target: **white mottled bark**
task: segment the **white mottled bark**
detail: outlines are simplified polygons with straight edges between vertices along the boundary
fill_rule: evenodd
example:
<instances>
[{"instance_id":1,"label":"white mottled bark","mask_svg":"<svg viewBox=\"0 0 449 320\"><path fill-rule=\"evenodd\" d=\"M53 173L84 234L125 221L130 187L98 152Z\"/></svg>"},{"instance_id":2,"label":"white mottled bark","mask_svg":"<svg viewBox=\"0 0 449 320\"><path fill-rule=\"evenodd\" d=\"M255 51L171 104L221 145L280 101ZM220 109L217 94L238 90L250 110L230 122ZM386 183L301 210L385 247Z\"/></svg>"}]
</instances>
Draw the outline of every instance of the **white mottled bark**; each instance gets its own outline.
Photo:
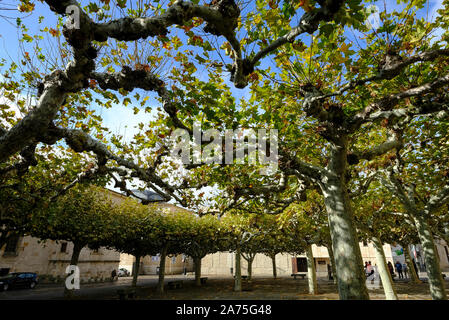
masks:
<instances>
[{"instance_id":1,"label":"white mottled bark","mask_svg":"<svg viewBox=\"0 0 449 320\"><path fill-rule=\"evenodd\" d=\"M413 214L413 217L423 249L425 256L426 269L429 281L430 291L433 300L447 300L447 295L445 290L445 286L438 260L438 254L436 249L432 232L428 223L421 213L417 212L418 213Z\"/></svg>"},{"instance_id":2,"label":"white mottled bark","mask_svg":"<svg viewBox=\"0 0 449 320\"><path fill-rule=\"evenodd\" d=\"M241 290L242 292L242 288L241 269L241 252L240 247L237 247L235 254L235 274L234 287L234 291L240 292Z\"/></svg>"},{"instance_id":3,"label":"white mottled bark","mask_svg":"<svg viewBox=\"0 0 449 320\"><path fill-rule=\"evenodd\" d=\"M403 247L404 253L405 258L408 269L407 271L410 277L411 282L416 283L420 283L423 281L420 281L415 269L414 264L413 264L408 244L402 244L404 245L400 245Z\"/></svg>"},{"instance_id":4,"label":"white mottled bark","mask_svg":"<svg viewBox=\"0 0 449 320\"><path fill-rule=\"evenodd\" d=\"M373 237L372 239L375 250L375 255L379 273L384 291L386 300L398 300L398 296L394 287L392 278L388 268L386 259L382 244L380 240L376 237Z\"/></svg>"},{"instance_id":5,"label":"white mottled bark","mask_svg":"<svg viewBox=\"0 0 449 320\"><path fill-rule=\"evenodd\" d=\"M318 293L317 281L316 274L316 269L311 245L307 246L306 254L307 260L308 274L307 276L308 278L309 294L314 295Z\"/></svg>"},{"instance_id":6,"label":"white mottled bark","mask_svg":"<svg viewBox=\"0 0 449 320\"><path fill-rule=\"evenodd\" d=\"M334 254L336 273L340 299L345 300L360 300L369 299L369 297L365 282L366 281L363 269L363 264L357 235L353 223L353 216L349 201L341 184L337 181L330 181L323 193L328 214L332 239L332 246Z\"/></svg>"},{"instance_id":7,"label":"white mottled bark","mask_svg":"<svg viewBox=\"0 0 449 320\"><path fill-rule=\"evenodd\" d=\"M329 164L326 169L327 172L321 180L321 187L328 215L329 225L331 233L332 244L338 281L338 288L340 299L345 300L368 300L369 298L361 253L354 223L352 209L347 192L348 189L345 178L347 169L347 140L342 136L332 147Z\"/></svg>"}]
</instances>

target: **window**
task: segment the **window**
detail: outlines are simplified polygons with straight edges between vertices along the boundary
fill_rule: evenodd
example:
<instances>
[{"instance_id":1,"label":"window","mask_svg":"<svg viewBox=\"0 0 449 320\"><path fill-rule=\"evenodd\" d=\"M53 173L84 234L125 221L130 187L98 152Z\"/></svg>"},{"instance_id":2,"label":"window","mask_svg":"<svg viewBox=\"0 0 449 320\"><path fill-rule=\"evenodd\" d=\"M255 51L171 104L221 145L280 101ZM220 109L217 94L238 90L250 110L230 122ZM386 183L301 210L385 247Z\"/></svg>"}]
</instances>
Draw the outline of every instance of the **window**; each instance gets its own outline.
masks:
<instances>
[{"instance_id":1,"label":"window","mask_svg":"<svg viewBox=\"0 0 449 320\"><path fill-rule=\"evenodd\" d=\"M152 256L152 261L159 261L159 254L155 256Z\"/></svg>"},{"instance_id":2,"label":"window","mask_svg":"<svg viewBox=\"0 0 449 320\"><path fill-rule=\"evenodd\" d=\"M368 243L365 241L363 241L363 245L364 247L368 247Z\"/></svg>"},{"instance_id":3,"label":"window","mask_svg":"<svg viewBox=\"0 0 449 320\"><path fill-rule=\"evenodd\" d=\"M61 244L61 247L60 252L62 253L66 253L67 251L67 243L65 242Z\"/></svg>"},{"instance_id":4,"label":"window","mask_svg":"<svg viewBox=\"0 0 449 320\"><path fill-rule=\"evenodd\" d=\"M4 254L9 255L16 255L17 253L17 249L19 240L19 236L18 235L14 235L9 238L6 244L5 251L4 249Z\"/></svg>"}]
</instances>

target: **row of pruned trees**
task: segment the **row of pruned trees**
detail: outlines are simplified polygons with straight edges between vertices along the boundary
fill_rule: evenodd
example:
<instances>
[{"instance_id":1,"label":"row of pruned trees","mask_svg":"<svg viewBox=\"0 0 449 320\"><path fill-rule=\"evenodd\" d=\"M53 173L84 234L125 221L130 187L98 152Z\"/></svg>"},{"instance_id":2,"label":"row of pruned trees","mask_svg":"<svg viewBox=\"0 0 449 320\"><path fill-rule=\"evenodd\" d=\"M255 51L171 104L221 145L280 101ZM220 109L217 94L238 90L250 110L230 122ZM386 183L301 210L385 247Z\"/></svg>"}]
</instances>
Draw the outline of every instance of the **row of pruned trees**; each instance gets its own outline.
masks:
<instances>
[{"instance_id":1,"label":"row of pruned trees","mask_svg":"<svg viewBox=\"0 0 449 320\"><path fill-rule=\"evenodd\" d=\"M301 252L295 241L302 236L295 238L287 236L293 230L287 226L280 227L276 217L271 215L260 216L254 215L230 214L220 218L210 215L200 217L192 212L179 208L159 206L155 204L144 205L132 197L120 202L113 201L107 190L95 185L78 184L53 201L48 201L28 212L27 223L20 234L33 236L43 240L69 241L74 244L70 265L77 265L82 248L96 249L104 247L135 256L136 260L132 283L136 287L141 258L160 254L158 292L162 293L164 289L165 262L168 255L185 254L193 258L195 269L195 285L201 286L201 260L208 254L223 251L236 251L236 290L241 291L241 278L240 255L248 260L248 272L251 276L251 265L256 253L263 253L273 259L273 273L276 278L275 255L282 252ZM66 289L66 295L70 296L73 292Z\"/></svg>"}]
</instances>

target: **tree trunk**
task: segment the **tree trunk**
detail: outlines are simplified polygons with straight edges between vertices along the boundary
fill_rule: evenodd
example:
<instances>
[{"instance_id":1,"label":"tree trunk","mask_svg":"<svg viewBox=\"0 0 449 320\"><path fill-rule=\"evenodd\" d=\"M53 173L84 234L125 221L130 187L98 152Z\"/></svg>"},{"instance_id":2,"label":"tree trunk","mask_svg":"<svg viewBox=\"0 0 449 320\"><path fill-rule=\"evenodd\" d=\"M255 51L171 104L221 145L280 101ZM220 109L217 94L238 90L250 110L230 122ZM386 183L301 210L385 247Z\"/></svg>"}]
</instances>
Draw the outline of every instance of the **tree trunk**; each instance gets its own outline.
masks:
<instances>
[{"instance_id":1,"label":"tree trunk","mask_svg":"<svg viewBox=\"0 0 449 320\"><path fill-rule=\"evenodd\" d=\"M248 280L252 280L252 266L254 259L255 255L250 255L248 260L247 261L247 266Z\"/></svg>"},{"instance_id":2,"label":"tree trunk","mask_svg":"<svg viewBox=\"0 0 449 320\"><path fill-rule=\"evenodd\" d=\"M242 287L241 270L241 254L240 247L238 246L235 253L235 276L234 287L234 291L238 292L242 291Z\"/></svg>"},{"instance_id":3,"label":"tree trunk","mask_svg":"<svg viewBox=\"0 0 449 320\"><path fill-rule=\"evenodd\" d=\"M431 295L433 300L446 300L447 298L444 282L439 264L438 255L435 245L433 235L429 225L422 213L418 212L418 213L412 215L417 229L420 240L425 256L426 269L429 281Z\"/></svg>"},{"instance_id":4,"label":"tree trunk","mask_svg":"<svg viewBox=\"0 0 449 320\"><path fill-rule=\"evenodd\" d=\"M162 293L160 294L164 293L164 282L165 274L166 258L168 249L168 245L165 245L162 249L160 258L159 273L159 277L157 289L157 292Z\"/></svg>"},{"instance_id":5,"label":"tree trunk","mask_svg":"<svg viewBox=\"0 0 449 320\"><path fill-rule=\"evenodd\" d=\"M83 244L75 243L74 242L74 246L71 258L70 265L77 266L78 264L80 253L84 246ZM69 298L73 297L74 289L70 290L66 287L66 286L64 281L64 296L65 298ZM70 275L71 274L67 275L66 280Z\"/></svg>"},{"instance_id":6,"label":"tree trunk","mask_svg":"<svg viewBox=\"0 0 449 320\"><path fill-rule=\"evenodd\" d=\"M327 185L323 185L323 192L326 208L328 215L332 241L339 295L341 300L368 300L369 296L365 281L366 281L358 238L354 226L352 209L350 203L347 193L347 188L342 176L334 175L328 177Z\"/></svg>"},{"instance_id":7,"label":"tree trunk","mask_svg":"<svg viewBox=\"0 0 449 320\"><path fill-rule=\"evenodd\" d=\"M308 276L307 274L308 280L309 290L309 294L314 295L318 293L317 283L316 274L316 269L311 245L308 245L306 251L307 262L308 272Z\"/></svg>"},{"instance_id":8,"label":"tree trunk","mask_svg":"<svg viewBox=\"0 0 449 320\"><path fill-rule=\"evenodd\" d=\"M275 279L277 279L277 275L276 260L276 255L272 255L270 256L272 260L273 277Z\"/></svg>"},{"instance_id":9,"label":"tree trunk","mask_svg":"<svg viewBox=\"0 0 449 320\"><path fill-rule=\"evenodd\" d=\"M348 139L343 132L339 132L332 140L329 161L327 166L325 172L321 173L320 184L328 216L330 230L338 280L338 288L340 299L345 300L368 300L369 298L361 253L357 234L353 219L353 213L350 200L348 194L348 187L346 182L348 162L347 158L348 154Z\"/></svg>"},{"instance_id":10,"label":"tree trunk","mask_svg":"<svg viewBox=\"0 0 449 320\"><path fill-rule=\"evenodd\" d=\"M375 250L375 255L379 273L380 277L382 281L382 286L384 290L386 300L398 300L398 297L394 287L392 278L388 268L386 259L382 244L378 237L373 237L372 239Z\"/></svg>"},{"instance_id":11,"label":"tree trunk","mask_svg":"<svg viewBox=\"0 0 449 320\"><path fill-rule=\"evenodd\" d=\"M420 281L418 276L416 272L416 270L412 261L411 255L408 244L401 244L401 247L402 245L404 251L404 255L406 262L408 270L408 273L410 277L411 282L414 283L422 283L422 281Z\"/></svg>"},{"instance_id":12,"label":"tree trunk","mask_svg":"<svg viewBox=\"0 0 449 320\"><path fill-rule=\"evenodd\" d=\"M132 286L135 287L137 286L137 282L138 276L140 269L140 262L141 256L139 255L135 255L135 264L134 273L133 275Z\"/></svg>"},{"instance_id":13,"label":"tree trunk","mask_svg":"<svg viewBox=\"0 0 449 320\"><path fill-rule=\"evenodd\" d=\"M195 275L195 285L199 287L201 286L201 261L202 259L200 257L196 257L195 259L194 257Z\"/></svg>"},{"instance_id":14,"label":"tree trunk","mask_svg":"<svg viewBox=\"0 0 449 320\"><path fill-rule=\"evenodd\" d=\"M332 244L329 244L327 247L330 259L331 264L332 274L334 284L337 284L337 275L335 265L335 261L332 246Z\"/></svg>"}]
</instances>

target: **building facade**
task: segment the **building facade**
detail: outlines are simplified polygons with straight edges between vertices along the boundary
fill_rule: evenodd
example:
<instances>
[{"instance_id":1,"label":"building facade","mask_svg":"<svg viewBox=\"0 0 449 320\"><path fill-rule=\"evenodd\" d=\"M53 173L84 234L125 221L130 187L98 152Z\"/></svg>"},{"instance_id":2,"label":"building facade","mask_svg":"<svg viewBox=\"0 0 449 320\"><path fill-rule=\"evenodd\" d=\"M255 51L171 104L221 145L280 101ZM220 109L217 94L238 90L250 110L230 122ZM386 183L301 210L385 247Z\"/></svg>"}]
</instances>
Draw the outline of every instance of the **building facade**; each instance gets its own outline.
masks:
<instances>
[{"instance_id":1,"label":"building facade","mask_svg":"<svg viewBox=\"0 0 449 320\"><path fill-rule=\"evenodd\" d=\"M66 277L65 271L70 262L73 249L73 243L64 241L51 241L41 242L36 238L26 236L16 239L12 239L0 252L0 268L4 273L9 272L33 272L37 273L42 281L56 282ZM87 248L83 248L80 254L78 265L80 272L80 278L83 282L98 281L103 281L110 278L112 270L117 269L120 262L120 254L116 251L100 248L97 250L91 250Z\"/></svg>"},{"instance_id":2,"label":"building facade","mask_svg":"<svg viewBox=\"0 0 449 320\"><path fill-rule=\"evenodd\" d=\"M219 252L206 256L202 261L202 274L206 275L221 276L230 276L234 274L235 262L235 254L228 252ZM307 272L307 264L305 255L294 256L283 253L276 255L276 270L278 276L289 276L293 273L302 272ZM328 277L328 265L331 264L327 248L313 245L312 250L318 277ZM257 254L252 265L252 272L253 276L272 276L273 272L273 268L271 258L262 254ZM393 265L398 261L404 264L405 260L402 247L385 244L383 247L387 262L391 262ZM449 249L447 245L444 241L437 240L436 244L439 255L440 265L443 272L449 272ZM375 253L375 249L372 243L360 243L362 258L364 263L370 261L374 267L377 263ZM425 272L424 256L419 245L411 246L411 251L412 257L416 259L417 265L420 272ZM247 275L247 263L242 257L241 261L242 275Z\"/></svg>"}]
</instances>

